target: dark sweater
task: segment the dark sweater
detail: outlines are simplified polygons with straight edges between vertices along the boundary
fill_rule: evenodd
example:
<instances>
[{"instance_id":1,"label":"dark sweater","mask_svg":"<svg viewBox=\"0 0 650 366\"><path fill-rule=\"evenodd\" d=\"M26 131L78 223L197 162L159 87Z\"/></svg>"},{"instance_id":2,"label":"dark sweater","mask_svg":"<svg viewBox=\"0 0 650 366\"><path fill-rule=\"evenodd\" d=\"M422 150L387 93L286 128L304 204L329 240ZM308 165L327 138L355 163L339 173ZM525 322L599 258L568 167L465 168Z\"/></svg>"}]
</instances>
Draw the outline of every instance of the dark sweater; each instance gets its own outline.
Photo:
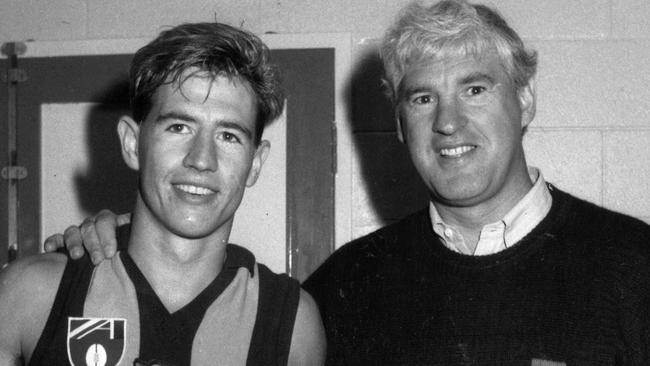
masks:
<instances>
[{"instance_id":1,"label":"dark sweater","mask_svg":"<svg viewBox=\"0 0 650 366\"><path fill-rule=\"evenodd\" d=\"M551 186L553 202L550 212L537 227L517 244L496 254L485 256L469 256L456 253L444 247L432 230L427 209L348 244L338 250L304 283L304 287L318 301L328 336L328 365L516 365L547 364L539 361L563 362L568 365L650 365L650 226L640 221L578 199Z\"/></svg>"}]
</instances>

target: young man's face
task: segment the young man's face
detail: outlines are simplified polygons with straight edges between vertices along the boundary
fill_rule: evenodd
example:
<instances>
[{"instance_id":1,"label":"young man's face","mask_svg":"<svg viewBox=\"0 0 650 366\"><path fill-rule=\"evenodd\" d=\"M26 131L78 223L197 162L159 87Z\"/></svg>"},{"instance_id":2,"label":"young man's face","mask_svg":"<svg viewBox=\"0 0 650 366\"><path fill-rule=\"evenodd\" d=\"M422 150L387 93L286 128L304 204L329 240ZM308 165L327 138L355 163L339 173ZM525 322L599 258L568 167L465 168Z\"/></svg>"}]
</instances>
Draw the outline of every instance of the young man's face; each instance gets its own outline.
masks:
<instances>
[{"instance_id":1,"label":"young man's face","mask_svg":"<svg viewBox=\"0 0 650 366\"><path fill-rule=\"evenodd\" d=\"M534 93L531 85L517 90L507 76L496 54L487 54L482 57L462 56L419 64L408 69L400 85L397 104L398 134L401 140L407 144L414 165L428 187L434 201L452 207L472 207L490 202L498 204L512 196L526 191L530 186L522 145L522 130L534 117Z\"/></svg>"},{"instance_id":2,"label":"young man's face","mask_svg":"<svg viewBox=\"0 0 650 366\"><path fill-rule=\"evenodd\" d=\"M144 206L144 215L150 215L153 221L178 236L190 238L206 237L220 230L229 234L233 216L241 201L245 187L254 185L269 148L267 140L255 146L256 100L251 90L237 78L230 79L220 76L212 81L203 74L188 77L182 84L166 84L160 87L154 96L151 110L139 127L137 150L137 166L131 166L140 170L140 196Z\"/></svg>"}]
</instances>

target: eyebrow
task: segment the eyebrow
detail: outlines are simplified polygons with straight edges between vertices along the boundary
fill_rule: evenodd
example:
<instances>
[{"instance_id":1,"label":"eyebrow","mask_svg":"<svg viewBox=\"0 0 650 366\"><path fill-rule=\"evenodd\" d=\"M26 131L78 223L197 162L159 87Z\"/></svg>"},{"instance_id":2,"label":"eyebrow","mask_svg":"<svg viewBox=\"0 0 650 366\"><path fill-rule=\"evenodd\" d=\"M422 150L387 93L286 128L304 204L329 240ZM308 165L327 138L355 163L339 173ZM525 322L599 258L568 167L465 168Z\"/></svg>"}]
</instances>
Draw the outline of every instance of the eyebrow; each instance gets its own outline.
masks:
<instances>
[{"instance_id":1,"label":"eyebrow","mask_svg":"<svg viewBox=\"0 0 650 366\"><path fill-rule=\"evenodd\" d=\"M180 112L171 111L171 112L166 113L159 115L155 122L159 122L167 120L177 120L187 122L196 122L196 119L190 115ZM252 139L253 135L252 131L249 129L236 122L231 121L227 120L221 120L217 122L217 126L224 128L237 130L244 134L248 139Z\"/></svg>"},{"instance_id":2,"label":"eyebrow","mask_svg":"<svg viewBox=\"0 0 650 366\"><path fill-rule=\"evenodd\" d=\"M469 74L464 76L459 79L459 85L464 85L473 83L481 81L486 82L491 84L495 84L495 79L490 75L486 73L482 72L473 72ZM398 91L399 98L407 97L417 93L428 92L432 91L430 87L425 85L413 85L405 88L403 84L399 86Z\"/></svg>"},{"instance_id":3,"label":"eyebrow","mask_svg":"<svg viewBox=\"0 0 650 366\"><path fill-rule=\"evenodd\" d=\"M495 81L495 80L492 76L482 72L474 72L462 77L459 81L459 83L463 85L465 84L469 84L480 81L484 81L494 85Z\"/></svg>"},{"instance_id":4,"label":"eyebrow","mask_svg":"<svg viewBox=\"0 0 650 366\"><path fill-rule=\"evenodd\" d=\"M239 131L245 135L248 139L252 139L253 135L252 131L249 129L235 122L227 121L219 121L218 125L225 128L234 129Z\"/></svg>"},{"instance_id":5,"label":"eyebrow","mask_svg":"<svg viewBox=\"0 0 650 366\"><path fill-rule=\"evenodd\" d=\"M411 96L415 94L429 92L431 92L431 87L430 87L423 85L415 85L407 87L404 87L402 84L398 89L398 100L402 100Z\"/></svg>"},{"instance_id":6,"label":"eyebrow","mask_svg":"<svg viewBox=\"0 0 650 366\"><path fill-rule=\"evenodd\" d=\"M191 116L187 114L172 111L167 113L161 114L157 117L156 122L159 122L172 119L173 120L179 120L188 122L192 122L196 120Z\"/></svg>"}]
</instances>

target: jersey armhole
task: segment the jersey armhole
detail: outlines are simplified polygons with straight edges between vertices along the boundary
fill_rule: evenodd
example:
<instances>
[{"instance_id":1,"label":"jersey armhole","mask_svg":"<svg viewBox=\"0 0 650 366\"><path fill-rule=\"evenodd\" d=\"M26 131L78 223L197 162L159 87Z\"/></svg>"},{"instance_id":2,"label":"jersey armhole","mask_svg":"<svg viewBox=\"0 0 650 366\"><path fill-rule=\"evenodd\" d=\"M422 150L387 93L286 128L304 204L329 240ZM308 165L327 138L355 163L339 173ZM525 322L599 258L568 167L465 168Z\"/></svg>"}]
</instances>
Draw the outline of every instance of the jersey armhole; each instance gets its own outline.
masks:
<instances>
[{"instance_id":1,"label":"jersey armhole","mask_svg":"<svg viewBox=\"0 0 650 366\"><path fill-rule=\"evenodd\" d=\"M297 281L284 274L279 275L272 272L265 266L258 263L259 286L260 290L257 315L248 355L247 365L287 365L294 325L298 308L300 292L300 287Z\"/></svg>"},{"instance_id":2,"label":"jersey armhole","mask_svg":"<svg viewBox=\"0 0 650 366\"><path fill-rule=\"evenodd\" d=\"M88 255L86 253L80 260L72 260L68 259L57 291L53 305L42 333L38 341L31 358L29 365L39 365L43 364L44 360L51 351L63 347L67 347L67 321L69 316L82 317L84 305L94 267Z\"/></svg>"}]
</instances>

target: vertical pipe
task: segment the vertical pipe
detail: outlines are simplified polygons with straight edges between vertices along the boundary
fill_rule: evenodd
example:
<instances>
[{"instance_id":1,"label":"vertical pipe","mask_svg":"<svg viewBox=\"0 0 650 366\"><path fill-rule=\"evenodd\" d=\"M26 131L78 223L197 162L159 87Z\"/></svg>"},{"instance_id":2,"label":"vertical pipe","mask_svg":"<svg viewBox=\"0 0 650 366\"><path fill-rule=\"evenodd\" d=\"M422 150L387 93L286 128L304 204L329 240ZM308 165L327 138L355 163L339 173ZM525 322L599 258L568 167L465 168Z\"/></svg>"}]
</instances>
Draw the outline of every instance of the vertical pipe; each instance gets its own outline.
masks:
<instances>
[{"instance_id":1,"label":"vertical pipe","mask_svg":"<svg viewBox=\"0 0 650 366\"><path fill-rule=\"evenodd\" d=\"M15 43L6 43L3 48L4 53L8 56L8 66L6 74L8 103L7 108L8 113L7 117L8 133L6 165L7 169L8 197L8 208L7 212L8 216L8 242L8 263L17 258L18 254L18 180L12 173L12 168L17 166L17 87L18 80L14 76L17 69L18 63Z\"/></svg>"}]
</instances>

